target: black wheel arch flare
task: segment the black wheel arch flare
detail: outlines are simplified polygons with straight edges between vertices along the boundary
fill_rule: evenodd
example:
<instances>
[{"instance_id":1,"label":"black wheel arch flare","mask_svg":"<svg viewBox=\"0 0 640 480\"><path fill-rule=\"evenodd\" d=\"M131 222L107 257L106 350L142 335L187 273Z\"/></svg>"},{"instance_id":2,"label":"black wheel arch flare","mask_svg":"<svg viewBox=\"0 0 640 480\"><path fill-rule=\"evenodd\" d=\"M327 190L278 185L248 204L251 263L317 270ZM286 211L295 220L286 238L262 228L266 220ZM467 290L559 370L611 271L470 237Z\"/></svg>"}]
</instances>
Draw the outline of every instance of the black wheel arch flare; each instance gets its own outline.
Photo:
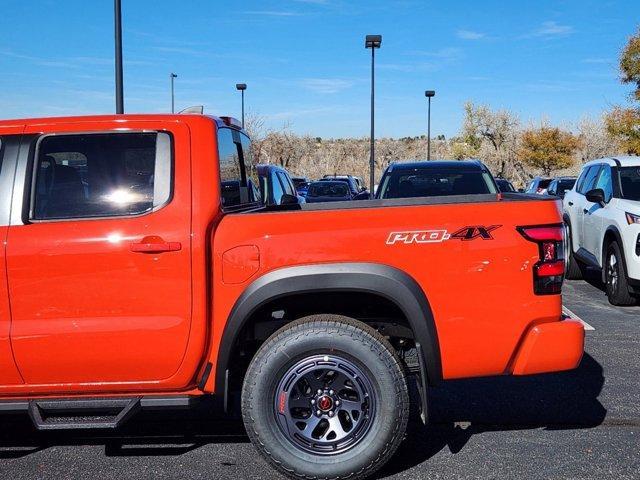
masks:
<instances>
[{"instance_id":1,"label":"black wheel arch flare","mask_svg":"<svg viewBox=\"0 0 640 480\"><path fill-rule=\"evenodd\" d=\"M422 363L426 368L428 383L435 384L442 380L442 372L440 350L433 314L428 299L419 284L411 276L399 269L387 265L371 263L330 263L285 267L269 272L256 279L245 289L236 302L227 320L219 348L216 366L215 393L226 395L229 363L238 336L248 320L259 308L272 300L290 295L303 293L364 292L381 296L397 305L405 315L413 331L418 349L418 353L422 352Z\"/></svg>"}]
</instances>

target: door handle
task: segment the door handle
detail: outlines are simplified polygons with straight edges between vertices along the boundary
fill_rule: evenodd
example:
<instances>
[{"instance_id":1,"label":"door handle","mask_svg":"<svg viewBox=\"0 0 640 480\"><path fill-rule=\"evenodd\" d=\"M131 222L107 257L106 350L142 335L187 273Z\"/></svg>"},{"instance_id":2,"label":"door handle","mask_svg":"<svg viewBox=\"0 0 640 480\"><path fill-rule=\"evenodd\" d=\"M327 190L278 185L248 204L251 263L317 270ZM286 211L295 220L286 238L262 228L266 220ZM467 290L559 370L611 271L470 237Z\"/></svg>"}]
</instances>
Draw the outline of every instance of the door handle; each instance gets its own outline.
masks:
<instances>
[{"instance_id":1,"label":"door handle","mask_svg":"<svg viewBox=\"0 0 640 480\"><path fill-rule=\"evenodd\" d=\"M590 213L589 212L589 210L585 209L583 209L583 213L586 214Z\"/></svg>"},{"instance_id":2,"label":"door handle","mask_svg":"<svg viewBox=\"0 0 640 480\"><path fill-rule=\"evenodd\" d=\"M569 201L568 204L569 206L573 206L575 204L571 201Z\"/></svg>"},{"instance_id":3,"label":"door handle","mask_svg":"<svg viewBox=\"0 0 640 480\"><path fill-rule=\"evenodd\" d=\"M165 242L160 236L146 236L139 242L134 242L130 244L130 251L137 253L161 253L181 250L181 242Z\"/></svg>"}]
</instances>

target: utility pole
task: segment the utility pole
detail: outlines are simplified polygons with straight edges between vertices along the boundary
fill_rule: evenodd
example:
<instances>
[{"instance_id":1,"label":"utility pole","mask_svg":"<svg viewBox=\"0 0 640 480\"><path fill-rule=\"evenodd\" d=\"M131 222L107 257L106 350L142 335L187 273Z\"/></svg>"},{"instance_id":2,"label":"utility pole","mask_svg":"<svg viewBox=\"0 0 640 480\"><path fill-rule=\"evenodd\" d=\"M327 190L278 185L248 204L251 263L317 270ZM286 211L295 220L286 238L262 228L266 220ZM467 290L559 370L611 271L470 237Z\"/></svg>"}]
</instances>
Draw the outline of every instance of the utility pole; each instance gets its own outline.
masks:
<instances>
[{"instance_id":1,"label":"utility pole","mask_svg":"<svg viewBox=\"0 0 640 480\"><path fill-rule=\"evenodd\" d=\"M115 46L115 78L116 110L116 114L124 114L123 82L123 71L122 48L122 29L121 6L121 0L114 0Z\"/></svg>"},{"instance_id":2,"label":"utility pole","mask_svg":"<svg viewBox=\"0 0 640 480\"><path fill-rule=\"evenodd\" d=\"M427 137L428 145L427 156L427 160L431 160L431 136L430 132L431 116L430 112L431 110L431 98L435 96L435 92L436 91L432 90L425 91L425 95L428 99L428 133Z\"/></svg>"},{"instance_id":3,"label":"utility pole","mask_svg":"<svg viewBox=\"0 0 640 480\"><path fill-rule=\"evenodd\" d=\"M370 48L372 53L371 60L371 117L370 121L371 125L370 144L370 199L373 199L375 195L374 191L375 181L375 113L375 50L381 48L382 39L382 35L367 35L365 41L365 48Z\"/></svg>"},{"instance_id":4,"label":"utility pole","mask_svg":"<svg viewBox=\"0 0 640 480\"><path fill-rule=\"evenodd\" d=\"M174 79L178 77L176 73L170 73L171 94L171 113L175 113L175 104L174 85Z\"/></svg>"}]
</instances>

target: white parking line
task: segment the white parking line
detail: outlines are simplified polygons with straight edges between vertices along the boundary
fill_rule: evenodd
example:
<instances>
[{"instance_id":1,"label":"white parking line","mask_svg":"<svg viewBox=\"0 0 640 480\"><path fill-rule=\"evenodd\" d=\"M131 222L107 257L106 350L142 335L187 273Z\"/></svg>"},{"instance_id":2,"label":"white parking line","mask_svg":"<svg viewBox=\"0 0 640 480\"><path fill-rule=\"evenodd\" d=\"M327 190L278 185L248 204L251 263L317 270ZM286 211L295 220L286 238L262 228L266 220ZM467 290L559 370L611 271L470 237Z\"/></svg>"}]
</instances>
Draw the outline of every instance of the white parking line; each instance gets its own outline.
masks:
<instances>
[{"instance_id":1,"label":"white parking line","mask_svg":"<svg viewBox=\"0 0 640 480\"><path fill-rule=\"evenodd\" d=\"M583 326L585 331L593 331L596 329L583 320L577 315L568 308L564 306L562 308L564 314L574 320L576 320L580 322Z\"/></svg>"}]
</instances>

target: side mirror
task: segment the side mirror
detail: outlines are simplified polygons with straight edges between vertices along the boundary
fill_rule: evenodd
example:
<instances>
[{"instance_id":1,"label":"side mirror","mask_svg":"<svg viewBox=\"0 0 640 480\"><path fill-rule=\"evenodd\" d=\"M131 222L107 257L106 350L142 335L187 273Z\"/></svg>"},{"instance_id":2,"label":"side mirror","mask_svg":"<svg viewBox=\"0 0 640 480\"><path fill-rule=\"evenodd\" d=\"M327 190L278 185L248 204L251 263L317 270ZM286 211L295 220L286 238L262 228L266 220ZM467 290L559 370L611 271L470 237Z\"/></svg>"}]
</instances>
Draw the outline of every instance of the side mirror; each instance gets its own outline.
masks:
<instances>
[{"instance_id":1,"label":"side mirror","mask_svg":"<svg viewBox=\"0 0 640 480\"><path fill-rule=\"evenodd\" d=\"M298 197L290 194L283 194L281 198L281 200L280 204L283 205L292 205L300 203Z\"/></svg>"},{"instance_id":2,"label":"side mirror","mask_svg":"<svg viewBox=\"0 0 640 480\"><path fill-rule=\"evenodd\" d=\"M603 189L598 188L590 190L585 194L586 198L589 202L596 203L603 207L605 206L605 195Z\"/></svg>"}]
</instances>

